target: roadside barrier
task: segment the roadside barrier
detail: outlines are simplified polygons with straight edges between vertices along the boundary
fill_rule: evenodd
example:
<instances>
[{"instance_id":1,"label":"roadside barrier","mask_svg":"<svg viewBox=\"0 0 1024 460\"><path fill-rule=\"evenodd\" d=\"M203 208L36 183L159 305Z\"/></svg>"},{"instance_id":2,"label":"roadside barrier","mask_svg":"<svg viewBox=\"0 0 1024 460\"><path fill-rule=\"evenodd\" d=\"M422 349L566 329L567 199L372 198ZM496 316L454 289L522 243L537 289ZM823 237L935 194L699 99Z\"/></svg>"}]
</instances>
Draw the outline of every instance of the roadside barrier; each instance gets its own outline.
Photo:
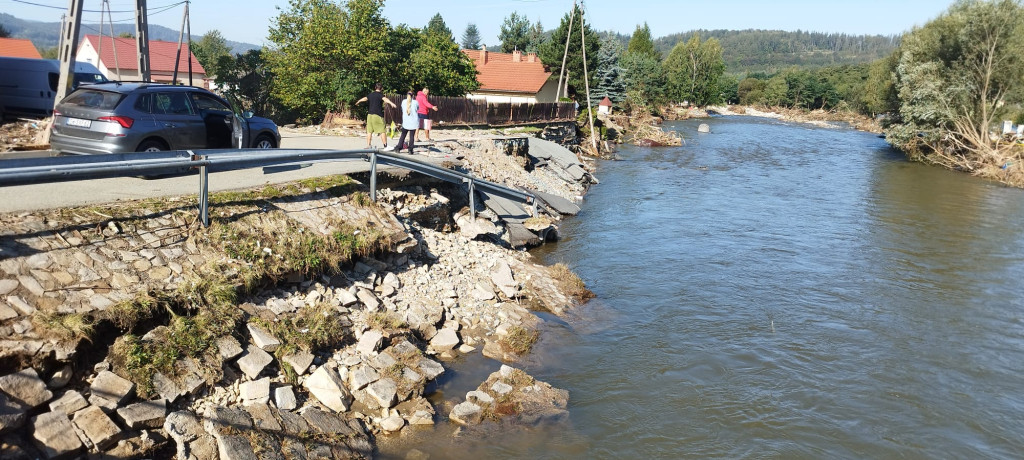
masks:
<instances>
[{"instance_id":1,"label":"roadside barrier","mask_svg":"<svg viewBox=\"0 0 1024 460\"><path fill-rule=\"evenodd\" d=\"M530 206L533 215L537 214L537 198L532 194L475 177L468 174L437 166L401 155L382 152L378 149L345 150L293 149L234 149L230 150L195 150L79 156L68 156L6 160L0 161L0 187L147 175L194 173L199 174L199 216L204 226L209 226L209 173L262 167L266 168L304 165L323 162L350 161L366 161L370 163L370 195L372 201L376 201L377 166L392 166L406 169L449 182L467 185L469 197L471 216L475 218L476 189Z\"/></svg>"}]
</instances>

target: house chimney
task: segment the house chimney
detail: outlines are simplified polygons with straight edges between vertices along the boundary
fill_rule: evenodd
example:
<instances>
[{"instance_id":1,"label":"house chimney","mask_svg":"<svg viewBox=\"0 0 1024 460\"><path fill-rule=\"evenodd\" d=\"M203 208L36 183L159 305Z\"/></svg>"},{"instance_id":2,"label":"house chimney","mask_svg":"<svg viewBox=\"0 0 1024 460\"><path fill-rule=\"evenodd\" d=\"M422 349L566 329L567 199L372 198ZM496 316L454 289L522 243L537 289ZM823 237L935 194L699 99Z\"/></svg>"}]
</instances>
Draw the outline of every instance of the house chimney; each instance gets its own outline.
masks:
<instances>
[{"instance_id":1,"label":"house chimney","mask_svg":"<svg viewBox=\"0 0 1024 460\"><path fill-rule=\"evenodd\" d=\"M481 49L481 60L483 64L487 64L487 50L486 45L483 45Z\"/></svg>"},{"instance_id":2,"label":"house chimney","mask_svg":"<svg viewBox=\"0 0 1024 460\"><path fill-rule=\"evenodd\" d=\"M527 56L527 62L533 63L536 62L537 54L535 53L528 53Z\"/></svg>"},{"instance_id":3,"label":"house chimney","mask_svg":"<svg viewBox=\"0 0 1024 460\"><path fill-rule=\"evenodd\" d=\"M512 52L512 62L522 62L522 53L520 50L516 49Z\"/></svg>"}]
</instances>

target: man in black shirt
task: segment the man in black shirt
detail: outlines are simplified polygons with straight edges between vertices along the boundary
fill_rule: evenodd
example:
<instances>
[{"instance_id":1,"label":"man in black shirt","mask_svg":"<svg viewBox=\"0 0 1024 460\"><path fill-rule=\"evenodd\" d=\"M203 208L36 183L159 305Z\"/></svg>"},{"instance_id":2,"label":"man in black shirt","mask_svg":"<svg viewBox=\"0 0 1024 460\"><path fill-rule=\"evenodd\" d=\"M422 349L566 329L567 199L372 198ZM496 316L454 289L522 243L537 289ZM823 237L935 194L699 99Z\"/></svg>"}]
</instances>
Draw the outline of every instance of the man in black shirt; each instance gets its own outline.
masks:
<instances>
[{"instance_id":1,"label":"man in black shirt","mask_svg":"<svg viewBox=\"0 0 1024 460\"><path fill-rule=\"evenodd\" d=\"M382 83L376 83L373 92L357 101L356 105L366 101L368 105L368 113L366 122L367 136L367 149L372 148L372 135L379 132L383 144L383 148L387 148L387 139L385 131L383 104L387 104L396 109L396 105L382 95Z\"/></svg>"}]
</instances>

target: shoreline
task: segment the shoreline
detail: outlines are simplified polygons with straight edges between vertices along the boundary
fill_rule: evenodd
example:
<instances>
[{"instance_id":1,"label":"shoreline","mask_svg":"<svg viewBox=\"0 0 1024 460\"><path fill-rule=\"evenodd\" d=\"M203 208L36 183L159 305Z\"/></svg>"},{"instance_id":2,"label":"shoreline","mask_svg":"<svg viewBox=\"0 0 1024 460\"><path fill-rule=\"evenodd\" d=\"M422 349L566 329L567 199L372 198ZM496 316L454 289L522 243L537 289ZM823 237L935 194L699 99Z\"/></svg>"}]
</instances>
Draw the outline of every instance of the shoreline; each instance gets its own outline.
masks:
<instances>
[{"instance_id":1,"label":"shoreline","mask_svg":"<svg viewBox=\"0 0 1024 460\"><path fill-rule=\"evenodd\" d=\"M669 115L666 119L681 120L692 118L707 118L715 114L730 116L747 116L773 119L796 123L808 124L819 127L833 129L847 127L835 123L844 123L852 129L878 134L882 134L881 126L877 121L865 116L848 112L827 112L819 110L810 111L793 109L756 107L752 106L732 105L724 106L709 106L704 109L688 108L690 109L668 108L662 111Z\"/></svg>"}]
</instances>

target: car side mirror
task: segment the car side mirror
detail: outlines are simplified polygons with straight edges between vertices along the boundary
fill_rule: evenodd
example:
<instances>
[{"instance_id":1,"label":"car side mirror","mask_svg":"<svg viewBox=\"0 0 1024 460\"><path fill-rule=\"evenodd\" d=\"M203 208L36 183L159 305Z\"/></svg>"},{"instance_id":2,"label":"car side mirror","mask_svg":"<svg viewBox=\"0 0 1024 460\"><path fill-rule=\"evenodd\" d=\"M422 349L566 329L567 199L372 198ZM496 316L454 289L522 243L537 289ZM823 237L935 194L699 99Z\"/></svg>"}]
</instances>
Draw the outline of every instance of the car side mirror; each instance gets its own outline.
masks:
<instances>
[{"instance_id":1,"label":"car side mirror","mask_svg":"<svg viewBox=\"0 0 1024 460\"><path fill-rule=\"evenodd\" d=\"M249 111L246 111L242 113L243 117L247 119L251 118L254 116L253 112Z\"/></svg>"}]
</instances>

